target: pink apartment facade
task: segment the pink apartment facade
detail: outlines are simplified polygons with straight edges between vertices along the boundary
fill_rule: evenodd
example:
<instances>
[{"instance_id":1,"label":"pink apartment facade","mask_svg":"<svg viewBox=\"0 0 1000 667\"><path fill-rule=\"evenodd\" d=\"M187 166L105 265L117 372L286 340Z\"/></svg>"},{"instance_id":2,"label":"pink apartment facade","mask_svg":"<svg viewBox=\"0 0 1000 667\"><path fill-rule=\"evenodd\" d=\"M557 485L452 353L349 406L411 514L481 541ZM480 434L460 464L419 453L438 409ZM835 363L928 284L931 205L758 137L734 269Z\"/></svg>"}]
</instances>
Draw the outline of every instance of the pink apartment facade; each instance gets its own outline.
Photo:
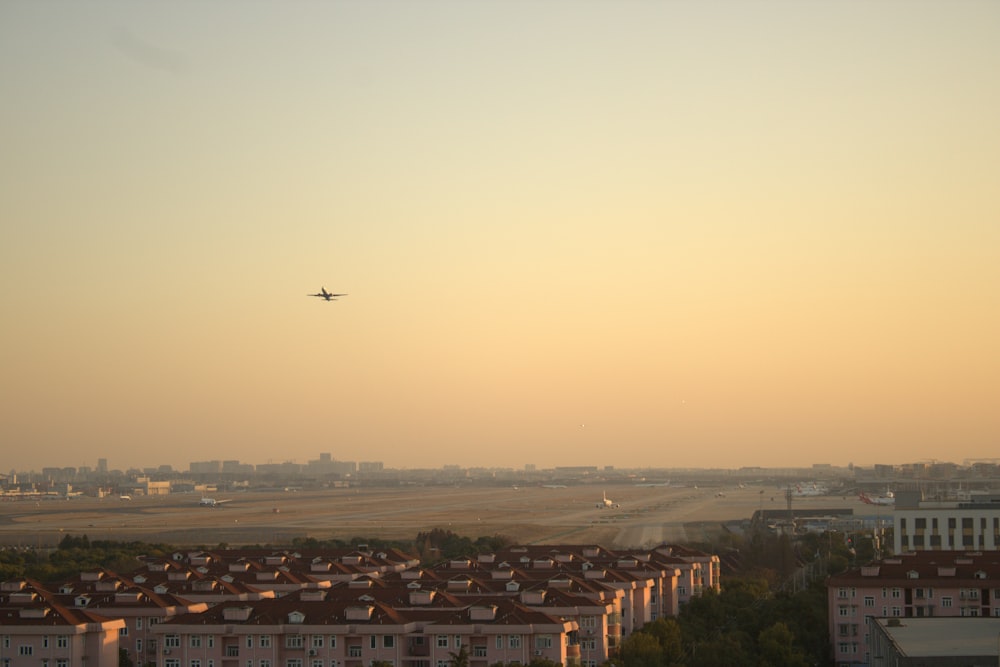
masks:
<instances>
[{"instance_id":1,"label":"pink apartment facade","mask_svg":"<svg viewBox=\"0 0 1000 667\"><path fill-rule=\"evenodd\" d=\"M123 620L100 615L89 610L67 607L56 600L54 595L36 583L24 580L3 582L0 586L0 667L20 667L30 665L46 665L50 667L118 667L119 632L126 626Z\"/></svg>"},{"instance_id":2,"label":"pink apartment facade","mask_svg":"<svg viewBox=\"0 0 1000 667\"><path fill-rule=\"evenodd\" d=\"M468 652L470 667L484 667L497 662L528 664L534 657L542 657L564 664L572 664L579 651L568 639L575 624L531 609L511 599L500 598L451 608L423 606L417 601L407 609L393 608L363 594L353 599L334 598L334 591L301 591L284 598L237 605L222 605L205 613L182 616L156 628L162 639L161 667L234 667L252 664L257 667L364 667L377 661L397 667L446 667L463 648Z\"/></svg>"},{"instance_id":3,"label":"pink apartment facade","mask_svg":"<svg viewBox=\"0 0 1000 667\"><path fill-rule=\"evenodd\" d=\"M150 558L126 576L104 571L84 573L52 594L38 592L74 614L117 618L107 640L109 655L124 647L137 664L167 667L367 667L373 659L401 667L445 667L461 648L469 652L470 667L486 667L497 662L526 664L537 657L571 666L596 667L615 655L622 638L658 617L676 615L681 604L709 586L719 590L717 557L666 546L618 553L595 546L525 546L446 562L432 568L419 568L416 559L400 552L370 552L363 550L253 550L179 551L164 558ZM6 636L13 647L23 643L31 622ZM3 584L14 592L16 581ZM47 667L64 667L52 661Z\"/></svg>"},{"instance_id":4,"label":"pink apartment facade","mask_svg":"<svg viewBox=\"0 0 1000 667\"><path fill-rule=\"evenodd\" d=\"M857 667L872 664L871 646L872 632L870 625L873 618L942 617L1000 617L1000 562L997 552L917 551L894 556L828 579L829 628L834 660L837 667Z\"/></svg>"}]
</instances>

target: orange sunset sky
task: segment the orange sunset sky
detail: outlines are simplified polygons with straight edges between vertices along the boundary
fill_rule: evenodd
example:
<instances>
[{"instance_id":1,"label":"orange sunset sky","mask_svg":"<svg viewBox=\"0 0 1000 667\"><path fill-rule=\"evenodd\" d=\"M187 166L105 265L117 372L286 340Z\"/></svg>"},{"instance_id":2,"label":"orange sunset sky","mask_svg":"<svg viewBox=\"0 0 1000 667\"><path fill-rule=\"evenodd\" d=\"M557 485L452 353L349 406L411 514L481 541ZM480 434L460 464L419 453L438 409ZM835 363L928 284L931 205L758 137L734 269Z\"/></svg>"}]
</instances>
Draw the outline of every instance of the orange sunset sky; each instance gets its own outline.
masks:
<instances>
[{"instance_id":1,"label":"orange sunset sky","mask_svg":"<svg viewBox=\"0 0 1000 667\"><path fill-rule=\"evenodd\" d=\"M0 344L0 470L93 465L102 456L114 469L215 459L306 462L327 451L340 460L381 460L391 467L570 465L717 467L892 463L1000 457L1000 2L770 2L25 2L0 3ZM350 295L330 303L306 296L322 287Z\"/></svg>"}]
</instances>

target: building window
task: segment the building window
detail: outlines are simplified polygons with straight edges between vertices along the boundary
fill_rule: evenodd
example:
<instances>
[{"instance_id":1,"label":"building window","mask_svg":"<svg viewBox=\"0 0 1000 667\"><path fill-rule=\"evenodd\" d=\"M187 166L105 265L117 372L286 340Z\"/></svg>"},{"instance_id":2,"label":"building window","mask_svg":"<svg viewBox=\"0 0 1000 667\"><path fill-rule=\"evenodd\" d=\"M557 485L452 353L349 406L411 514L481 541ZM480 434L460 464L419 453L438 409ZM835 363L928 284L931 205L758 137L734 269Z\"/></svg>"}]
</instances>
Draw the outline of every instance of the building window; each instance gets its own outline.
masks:
<instances>
[{"instance_id":1,"label":"building window","mask_svg":"<svg viewBox=\"0 0 1000 667\"><path fill-rule=\"evenodd\" d=\"M389 649L394 648L394 643L395 635L383 635L383 639L382 644L383 648Z\"/></svg>"},{"instance_id":2,"label":"building window","mask_svg":"<svg viewBox=\"0 0 1000 667\"><path fill-rule=\"evenodd\" d=\"M19 656L33 656L33 645L19 645Z\"/></svg>"},{"instance_id":3,"label":"building window","mask_svg":"<svg viewBox=\"0 0 1000 667\"><path fill-rule=\"evenodd\" d=\"M473 646L473 657L478 658L487 658L487 646ZM996 612L1000 612L1000 608L997 608Z\"/></svg>"},{"instance_id":4,"label":"building window","mask_svg":"<svg viewBox=\"0 0 1000 667\"><path fill-rule=\"evenodd\" d=\"M353 658L360 658L362 655L362 647L359 645L353 645L348 647L348 657Z\"/></svg>"},{"instance_id":5,"label":"building window","mask_svg":"<svg viewBox=\"0 0 1000 667\"><path fill-rule=\"evenodd\" d=\"M163 644L165 648L180 648L180 635L165 635Z\"/></svg>"},{"instance_id":6,"label":"building window","mask_svg":"<svg viewBox=\"0 0 1000 667\"><path fill-rule=\"evenodd\" d=\"M369 638L369 643L370 649L376 649L377 646L376 641L376 636L372 634Z\"/></svg>"},{"instance_id":7,"label":"building window","mask_svg":"<svg viewBox=\"0 0 1000 667\"><path fill-rule=\"evenodd\" d=\"M287 635L285 638L285 648L299 649L304 647L304 640L302 635Z\"/></svg>"},{"instance_id":8,"label":"building window","mask_svg":"<svg viewBox=\"0 0 1000 667\"><path fill-rule=\"evenodd\" d=\"M953 606L953 598L949 596L941 597L941 607L949 608Z\"/></svg>"},{"instance_id":9,"label":"building window","mask_svg":"<svg viewBox=\"0 0 1000 667\"><path fill-rule=\"evenodd\" d=\"M496 635L495 645L496 649L503 649L503 635L497 634L499 635Z\"/></svg>"},{"instance_id":10,"label":"building window","mask_svg":"<svg viewBox=\"0 0 1000 667\"><path fill-rule=\"evenodd\" d=\"M436 646L439 648L448 648L448 635L436 635Z\"/></svg>"},{"instance_id":11,"label":"building window","mask_svg":"<svg viewBox=\"0 0 1000 667\"><path fill-rule=\"evenodd\" d=\"M258 639L258 644L260 648L271 648L271 635L260 635Z\"/></svg>"},{"instance_id":12,"label":"building window","mask_svg":"<svg viewBox=\"0 0 1000 667\"><path fill-rule=\"evenodd\" d=\"M335 649L337 645L336 636L330 636L329 639L329 646L331 649Z\"/></svg>"},{"instance_id":13,"label":"building window","mask_svg":"<svg viewBox=\"0 0 1000 667\"><path fill-rule=\"evenodd\" d=\"M509 649L521 649L521 640L522 638L520 634L510 634L509 637Z\"/></svg>"},{"instance_id":14,"label":"building window","mask_svg":"<svg viewBox=\"0 0 1000 667\"><path fill-rule=\"evenodd\" d=\"M199 635L191 635L189 639L191 649L192 648L200 648L202 643L202 637Z\"/></svg>"},{"instance_id":15,"label":"building window","mask_svg":"<svg viewBox=\"0 0 1000 667\"><path fill-rule=\"evenodd\" d=\"M875 596L864 596L864 607L874 608L875 604Z\"/></svg>"}]
</instances>

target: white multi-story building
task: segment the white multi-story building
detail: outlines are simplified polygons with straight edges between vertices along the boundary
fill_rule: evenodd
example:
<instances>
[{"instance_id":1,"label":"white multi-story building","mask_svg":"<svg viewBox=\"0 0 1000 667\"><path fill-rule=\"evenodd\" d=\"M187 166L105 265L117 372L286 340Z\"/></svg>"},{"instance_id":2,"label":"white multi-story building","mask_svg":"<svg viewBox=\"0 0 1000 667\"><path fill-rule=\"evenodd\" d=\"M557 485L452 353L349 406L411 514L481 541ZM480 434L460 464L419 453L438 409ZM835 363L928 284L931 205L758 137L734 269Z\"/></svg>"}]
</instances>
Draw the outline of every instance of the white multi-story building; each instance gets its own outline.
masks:
<instances>
[{"instance_id":1,"label":"white multi-story building","mask_svg":"<svg viewBox=\"0 0 1000 667\"><path fill-rule=\"evenodd\" d=\"M994 551L1000 549L1000 496L975 496L968 500L924 500L917 498L908 501L904 494L899 494L893 514L894 529L894 550L896 554L911 551L929 550L942 551L957 550L974 551Z\"/></svg>"}]
</instances>

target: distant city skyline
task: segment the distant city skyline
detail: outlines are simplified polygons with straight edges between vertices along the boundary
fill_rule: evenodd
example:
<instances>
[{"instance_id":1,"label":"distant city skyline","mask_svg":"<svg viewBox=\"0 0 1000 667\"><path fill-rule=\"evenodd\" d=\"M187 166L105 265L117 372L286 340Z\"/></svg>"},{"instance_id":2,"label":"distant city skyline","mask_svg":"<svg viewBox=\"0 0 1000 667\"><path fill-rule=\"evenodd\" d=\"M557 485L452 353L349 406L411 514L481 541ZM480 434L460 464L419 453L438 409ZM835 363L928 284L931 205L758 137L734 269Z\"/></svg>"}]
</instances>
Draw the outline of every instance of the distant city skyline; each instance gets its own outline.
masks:
<instances>
[{"instance_id":1,"label":"distant city skyline","mask_svg":"<svg viewBox=\"0 0 1000 667\"><path fill-rule=\"evenodd\" d=\"M1000 2L762 2L322 3L53 3L12 0L0 4L0 217L5 223L0 255L0 438L4 469L90 462L105 456L116 467L206 459L306 460L319 451L407 468L586 464L663 467L802 467L817 459L839 464L986 457L997 451L1000 318L1000 129ZM351 295L335 302L308 296L322 289Z\"/></svg>"},{"instance_id":2,"label":"distant city skyline","mask_svg":"<svg viewBox=\"0 0 1000 667\"><path fill-rule=\"evenodd\" d=\"M243 472L290 465L304 468L352 465L354 472L441 470L468 470L473 469L521 471L525 472L580 471L591 469L596 473L644 470L667 472L673 470L678 472L702 470L709 471L751 471L757 469L764 471L790 470L813 471L817 473L849 469L908 468L915 466L952 466L968 468L976 464L1000 465L1000 458L965 459L954 461L939 460L925 461L883 461L864 464L852 462L843 463L817 462L796 466L740 466L710 465L698 467L627 465L607 463L581 462L551 466L542 466L529 462L517 465L480 466L455 462L438 466L397 466L390 460L361 460L329 456L324 452L307 460L259 461L232 459L207 459L176 464L165 462L138 464L124 466L105 459L106 467L90 464L74 465L56 464L15 469L7 468L1 472L41 473L47 470L72 470L92 472L151 473L168 470L174 473L206 474L212 472Z\"/></svg>"}]
</instances>

